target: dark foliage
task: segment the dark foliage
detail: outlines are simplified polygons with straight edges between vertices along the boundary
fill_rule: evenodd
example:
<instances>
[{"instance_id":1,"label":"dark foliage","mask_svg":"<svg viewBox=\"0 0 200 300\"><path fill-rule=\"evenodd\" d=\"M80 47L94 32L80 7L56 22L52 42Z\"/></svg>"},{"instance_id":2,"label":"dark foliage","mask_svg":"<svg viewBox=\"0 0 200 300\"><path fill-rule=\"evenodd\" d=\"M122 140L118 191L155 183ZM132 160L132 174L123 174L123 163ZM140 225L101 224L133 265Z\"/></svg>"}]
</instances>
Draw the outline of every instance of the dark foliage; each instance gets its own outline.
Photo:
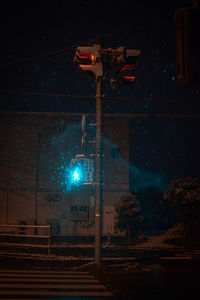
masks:
<instances>
[{"instance_id":1,"label":"dark foliage","mask_svg":"<svg viewBox=\"0 0 200 300\"><path fill-rule=\"evenodd\" d=\"M134 194L128 193L124 195L123 195L118 203L116 207L116 210L118 214L118 220L117 224L118 228L122 231L126 231L127 235L132 238L137 238L141 232L142 227L143 217L141 214L141 208L138 200L136 200L136 196Z\"/></svg>"}]
</instances>

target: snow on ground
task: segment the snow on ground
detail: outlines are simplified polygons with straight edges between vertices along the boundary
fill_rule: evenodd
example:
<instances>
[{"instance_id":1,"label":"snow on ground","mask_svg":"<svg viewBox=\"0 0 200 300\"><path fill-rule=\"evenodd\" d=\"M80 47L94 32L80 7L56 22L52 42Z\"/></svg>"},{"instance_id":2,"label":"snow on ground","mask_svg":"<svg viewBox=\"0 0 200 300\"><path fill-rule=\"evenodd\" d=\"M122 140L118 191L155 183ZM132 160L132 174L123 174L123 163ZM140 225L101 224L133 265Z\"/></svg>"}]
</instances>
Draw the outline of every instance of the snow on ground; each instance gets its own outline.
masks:
<instances>
[{"instance_id":1,"label":"snow on ground","mask_svg":"<svg viewBox=\"0 0 200 300\"><path fill-rule=\"evenodd\" d=\"M174 244L167 243L167 240L176 238L180 238L182 235L182 229L181 224L177 224L179 225L176 225L165 232L163 234L155 236L150 236L146 242L140 243L134 246L134 248L153 248L151 249L158 248L177 248L177 245L172 245ZM181 245L180 248L182 248Z\"/></svg>"}]
</instances>

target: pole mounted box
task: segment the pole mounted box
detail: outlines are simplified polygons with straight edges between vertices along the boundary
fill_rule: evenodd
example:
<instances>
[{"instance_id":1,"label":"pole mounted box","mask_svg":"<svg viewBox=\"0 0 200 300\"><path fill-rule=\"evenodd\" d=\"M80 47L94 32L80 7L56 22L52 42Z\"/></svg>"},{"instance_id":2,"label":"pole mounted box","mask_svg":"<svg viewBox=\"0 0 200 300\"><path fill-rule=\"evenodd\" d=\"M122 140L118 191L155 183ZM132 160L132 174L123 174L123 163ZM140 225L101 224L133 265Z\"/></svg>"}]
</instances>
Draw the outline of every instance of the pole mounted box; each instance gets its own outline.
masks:
<instances>
[{"instance_id":1,"label":"pole mounted box","mask_svg":"<svg viewBox=\"0 0 200 300\"><path fill-rule=\"evenodd\" d=\"M187 86L200 87L200 45L199 41L200 31L200 7L186 7L175 10L175 14L176 36L176 68L177 78L180 83Z\"/></svg>"}]
</instances>

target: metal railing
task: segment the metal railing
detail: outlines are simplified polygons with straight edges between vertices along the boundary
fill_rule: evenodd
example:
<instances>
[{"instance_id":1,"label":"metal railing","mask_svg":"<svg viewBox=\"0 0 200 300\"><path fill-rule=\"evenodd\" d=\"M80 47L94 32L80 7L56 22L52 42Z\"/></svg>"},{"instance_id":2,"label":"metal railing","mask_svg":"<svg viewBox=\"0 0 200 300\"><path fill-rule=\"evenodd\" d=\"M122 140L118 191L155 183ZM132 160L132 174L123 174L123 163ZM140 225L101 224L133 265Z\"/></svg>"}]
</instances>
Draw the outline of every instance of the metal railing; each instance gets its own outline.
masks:
<instances>
[{"instance_id":1,"label":"metal railing","mask_svg":"<svg viewBox=\"0 0 200 300\"><path fill-rule=\"evenodd\" d=\"M12 237L29 238L34 238L47 239L48 241L48 246L47 244L48 250L48 256L52 255L51 254L51 250L52 230L52 226L51 224L47 225L29 225L5 224L0 224L0 237ZM33 234L24 234L23 230L20 234L18 234L14 232L13 233L9 232L2 232L1 228L19 228L24 229L31 228L35 230L42 229L47 229L47 235ZM0 240L0 245L15 246L26 246L26 247L30 246L35 247L39 245L37 244L27 243L25 244L13 242L1 242Z\"/></svg>"}]
</instances>

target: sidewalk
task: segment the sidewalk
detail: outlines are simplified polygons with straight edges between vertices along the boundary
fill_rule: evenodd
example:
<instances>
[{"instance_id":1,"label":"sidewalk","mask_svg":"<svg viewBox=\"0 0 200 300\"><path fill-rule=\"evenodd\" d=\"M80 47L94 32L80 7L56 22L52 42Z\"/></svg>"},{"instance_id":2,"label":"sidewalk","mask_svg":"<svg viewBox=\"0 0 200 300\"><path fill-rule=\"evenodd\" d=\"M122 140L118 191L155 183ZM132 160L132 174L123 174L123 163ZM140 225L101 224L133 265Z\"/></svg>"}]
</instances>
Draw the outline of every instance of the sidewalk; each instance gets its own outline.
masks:
<instances>
[{"instance_id":1,"label":"sidewalk","mask_svg":"<svg viewBox=\"0 0 200 300\"><path fill-rule=\"evenodd\" d=\"M185 248L181 243L177 243L178 239L180 240L180 234L179 227L175 226L162 234L155 236L151 236L144 242L138 243L134 245L126 245L124 240L119 241L115 238L108 240L104 239L102 246L102 262L104 265L129 263L136 264L144 264L153 263L165 265L180 264L187 263L191 264L195 263L199 265L200 261L200 247L192 247L189 249ZM94 236L90 236L85 238L72 236L70 237L54 237L49 244L40 243L40 241L33 243L14 243L11 245L5 241L0 248L0 260L6 259L14 262L18 260L27 262L29 261L34 264L38 261L44 265L62 264L66 266L91 263L94 259ZM171 242L175 239L176 243Z\"/></svg>"}]
</instances>

